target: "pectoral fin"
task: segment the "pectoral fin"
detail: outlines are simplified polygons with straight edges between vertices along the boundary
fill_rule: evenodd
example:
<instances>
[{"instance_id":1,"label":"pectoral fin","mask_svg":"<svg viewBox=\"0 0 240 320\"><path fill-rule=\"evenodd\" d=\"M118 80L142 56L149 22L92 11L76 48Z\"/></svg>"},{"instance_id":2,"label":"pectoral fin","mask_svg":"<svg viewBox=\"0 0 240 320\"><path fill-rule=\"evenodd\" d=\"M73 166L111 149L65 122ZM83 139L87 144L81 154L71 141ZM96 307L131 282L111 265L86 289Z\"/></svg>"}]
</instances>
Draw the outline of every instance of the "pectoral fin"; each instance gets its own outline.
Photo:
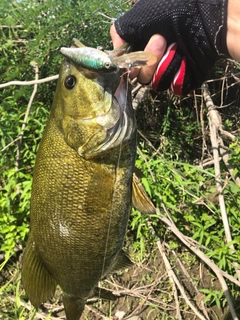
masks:
<instances>
[{"instance_id":1,"label":"pectoral fin","mask_svg":"<svg viewBox=\"0 0 240 320\"><path fill-rule=\"evenodd\" d=\"M23 257L22 272L21 271L23 285L27 295L30 300L32 304L36 309L45 301L54 294L56 286L56 282L52 276L45 267L39 257L36 250L34 241L33 241L30 232L30 234Z\"/></svg>"},{"instance_id":2,"label":"pectoral fin","mask_svg":"<svg viewBox=\"0 0 240 320\"><path fill-rule=\"evenodd\" d=\"M147 194L137 176L134 172L133 174L132 189L132 203L133 207L143 213L149 214L150 213L155 213L156 211L155 207L149 198Z\"/></svg>"}]
</instances>

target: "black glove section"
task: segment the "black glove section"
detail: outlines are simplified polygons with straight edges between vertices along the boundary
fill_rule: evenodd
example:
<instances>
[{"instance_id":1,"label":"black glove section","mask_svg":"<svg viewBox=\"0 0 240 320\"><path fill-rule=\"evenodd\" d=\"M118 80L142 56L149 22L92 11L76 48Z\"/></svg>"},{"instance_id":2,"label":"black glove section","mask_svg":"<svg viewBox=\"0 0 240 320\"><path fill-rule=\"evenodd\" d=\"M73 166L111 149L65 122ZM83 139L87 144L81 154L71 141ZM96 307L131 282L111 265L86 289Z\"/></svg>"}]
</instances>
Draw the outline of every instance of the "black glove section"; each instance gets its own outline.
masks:
<instances>
[{"instance_id":1,"label":"black glove section","mask_svg":"<svg viewBox=\"0 0 240 320\"><path fill-rule=\"evenodd\" d=\"M197 88L207 79L209 72L217 61L222 57L229 57L226 43L227 19L227 0L139 0L134 7L118 19L115 23L116 30L122 39L133 45L134 50L143 50L152 35L157 34L161 34L166 40L169 45L176 43L175 58L171 61L171 65L166 69L168 82L164 83L165 74L162 77L157 90L161 91L169 86L169 78L173 82L177 72L181 68L181 64L185 63L183 75L184 75L181 92L184 95Z\"/></svg>"}]
</instances>

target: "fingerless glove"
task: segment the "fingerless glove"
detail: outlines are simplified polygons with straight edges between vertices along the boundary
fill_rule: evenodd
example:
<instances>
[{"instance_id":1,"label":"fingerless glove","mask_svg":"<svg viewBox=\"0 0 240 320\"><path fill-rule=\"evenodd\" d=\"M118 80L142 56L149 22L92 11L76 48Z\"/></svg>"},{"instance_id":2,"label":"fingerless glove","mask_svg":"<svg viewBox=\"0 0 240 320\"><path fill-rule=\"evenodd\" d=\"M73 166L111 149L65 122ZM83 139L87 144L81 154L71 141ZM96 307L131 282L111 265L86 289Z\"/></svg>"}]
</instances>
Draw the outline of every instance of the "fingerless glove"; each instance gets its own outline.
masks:
<instances>
[{"instance_id":1,"label":"fingerless glove","mask_svg":"<svg viewBox=\"0 0 240 320\"><path fill-rule=\"evenodd\" d=\"M166 40L168 44L168 49L164 57L160 62L152 81L153 89L160 91L170 88L175 94L184 95L197 88L206 80L210 71L218 59L222 57L229 57L226 42L227 18L227 0L139 0L132 9L116 20L115 25L116 30L121 38L133 45L134 50L143 49L153 34L161 34Z\"/></svg>"}]
</instances>

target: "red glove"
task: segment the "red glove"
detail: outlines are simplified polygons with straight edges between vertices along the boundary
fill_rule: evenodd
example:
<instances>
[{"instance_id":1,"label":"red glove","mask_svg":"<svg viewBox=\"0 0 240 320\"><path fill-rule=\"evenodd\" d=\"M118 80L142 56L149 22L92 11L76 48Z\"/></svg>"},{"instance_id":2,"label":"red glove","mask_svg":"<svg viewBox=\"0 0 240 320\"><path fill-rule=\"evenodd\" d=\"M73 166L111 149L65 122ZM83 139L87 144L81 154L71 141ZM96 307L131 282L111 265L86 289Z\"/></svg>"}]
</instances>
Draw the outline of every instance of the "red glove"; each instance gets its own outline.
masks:
<instances>
[{"instance_id":1,"label":"red glove","mask_svg":"<svg viewBox=\"0 0 240 320\"><path fill-rule=\"evenodd\" d=\"M174 62L176 63L177 58L177 54L176 50L177 48L177 44L173 42L167 49L165 54L160 61L152 79L152 86L153 90L158 91L158 90L162 91L166 89L165 83L168 83L167 78L168 74L170 78L171 78L172 73L171 71L172 67L171 67ZM184 57L183 56L180 62L180 66L175 75L173 79L171 79L171 83L169 89L171 91L176 95L182 95L182 93L185 77L186 79L186 58Z\"/></svg>"}]
</instances>

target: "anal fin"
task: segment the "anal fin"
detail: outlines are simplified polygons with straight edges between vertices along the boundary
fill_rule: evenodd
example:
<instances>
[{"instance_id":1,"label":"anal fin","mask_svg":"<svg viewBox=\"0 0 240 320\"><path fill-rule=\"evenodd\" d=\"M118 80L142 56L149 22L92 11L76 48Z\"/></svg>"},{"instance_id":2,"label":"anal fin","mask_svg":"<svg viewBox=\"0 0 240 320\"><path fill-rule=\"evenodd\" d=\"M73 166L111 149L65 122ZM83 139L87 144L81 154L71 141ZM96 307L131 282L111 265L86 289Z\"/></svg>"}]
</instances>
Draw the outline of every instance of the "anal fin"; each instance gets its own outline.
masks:
<instances>
[{"instance_id":1,"label":"anal fin","mask_svg":"<svg viewBox=\"0 0 240 320\"><path fill-rule=\"evenodd\" d=\"M134 264L133 263L127 255L122 249L117 256L115 261L108 272L109 273L115 272L116 271L120 269L124 269L125 268L130 267Z\"/></svg>"},{"instance_id":2,"label":"anal fin","mask_svg":"<svg viewBox=\"0 0 240 320\"><path fill-rule=\"evenodd\" d=\"M53 277L48 271L40 259L38 255L36 250L34 240L33 242L31 235L31 231L27 243L26 248L24 252L23 259L21 277L22 275L22 282L27 295L33 306L37 309L40 305L40 304L44 302L54 294L56 286L56 282Z\"/></svg>"},{"instance_id":3,"label":"anal fin","mask_svg":"<svg viewBox=\"0 0 240 320\"><path fill-rule=\"evenodd\" d=\"M115 301L117 297L109 290L107 290L103 288L95 287L94 292L94 296L102 299L113 301Z\"/></svg>"}]
</instances>

